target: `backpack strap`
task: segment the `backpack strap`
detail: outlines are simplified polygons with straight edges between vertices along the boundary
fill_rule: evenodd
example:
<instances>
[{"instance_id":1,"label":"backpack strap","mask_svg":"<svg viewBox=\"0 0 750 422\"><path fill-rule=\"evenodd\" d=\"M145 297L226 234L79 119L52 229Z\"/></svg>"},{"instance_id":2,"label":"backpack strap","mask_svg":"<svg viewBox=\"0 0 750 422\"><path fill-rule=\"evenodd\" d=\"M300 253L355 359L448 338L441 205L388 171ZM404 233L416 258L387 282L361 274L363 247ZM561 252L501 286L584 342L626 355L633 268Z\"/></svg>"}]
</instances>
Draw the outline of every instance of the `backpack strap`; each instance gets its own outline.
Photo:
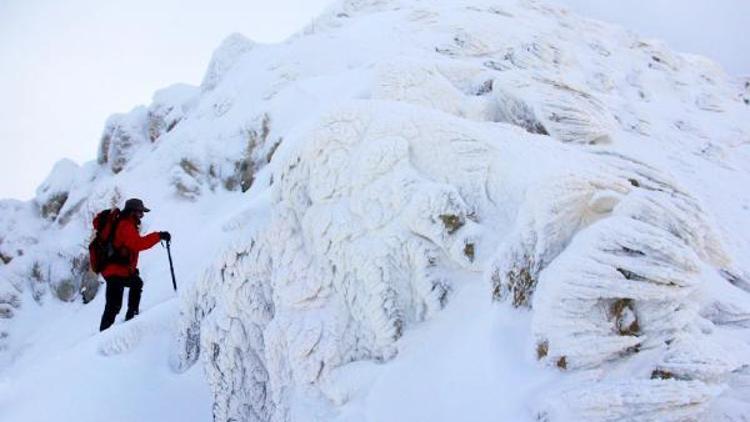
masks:
<instances>
[{"instance_id":1,"label":"backpack strap","mask_svg":"<svg viewBox=\"0 0 750 422\"><path fill-rule=\"evenodd\" d=\"M117 228L120 222L121 217L119 213L113 217L114 220L110 229L110 232L107 240L107 244L111 246L114 250L114 244L113 244Z\"/></svg>"}]
</instances>

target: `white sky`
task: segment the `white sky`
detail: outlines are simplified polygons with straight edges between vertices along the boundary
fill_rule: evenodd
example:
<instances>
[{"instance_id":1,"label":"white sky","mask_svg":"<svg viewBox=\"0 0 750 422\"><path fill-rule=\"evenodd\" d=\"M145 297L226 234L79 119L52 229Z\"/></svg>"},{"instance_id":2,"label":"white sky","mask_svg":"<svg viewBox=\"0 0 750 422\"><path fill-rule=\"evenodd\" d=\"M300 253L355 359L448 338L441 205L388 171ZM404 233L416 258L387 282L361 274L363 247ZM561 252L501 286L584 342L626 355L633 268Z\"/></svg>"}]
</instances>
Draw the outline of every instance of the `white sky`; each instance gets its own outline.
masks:
<instances>
[{"instance_id":1,"label":"white sky","mask_svg":"<svg viewBox=\"0 0 750 422\"><path fill-rule=\"evenodd\" d=\"M177 82L199 84L212 52L227 34L239 32L258 42L279 42L311 21L331 0L68 0L0 0L0 158L0 198L11 197L28 200L59 158L67 157L81 163L95 158L99 138L106 119L111 113L128 111L138 104L149 104L153 91ZM701 53L717 60L732 74L750 74L750 38L746 35L750 9L750 0L556 0L582 14L618 23L646 35L665 39L671 46L681 51Z\"/></svg>"}]
</instances>

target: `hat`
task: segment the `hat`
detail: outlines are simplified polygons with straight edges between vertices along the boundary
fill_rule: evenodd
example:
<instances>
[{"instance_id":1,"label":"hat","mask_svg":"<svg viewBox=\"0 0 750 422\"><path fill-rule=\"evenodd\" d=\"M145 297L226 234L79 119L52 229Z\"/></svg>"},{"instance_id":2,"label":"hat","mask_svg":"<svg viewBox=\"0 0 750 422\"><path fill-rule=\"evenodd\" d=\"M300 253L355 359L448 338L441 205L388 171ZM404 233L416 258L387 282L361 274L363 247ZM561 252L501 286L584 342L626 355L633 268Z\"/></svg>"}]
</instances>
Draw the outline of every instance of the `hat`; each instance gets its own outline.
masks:
<instances>
[{"instance_id":1,"label":"hat","mask_svg":"<svg viewBox=\"0 0 750 422\"><path fill-rule=\"evenodd\" d=\"M147 208L146 208L142 200L137 198L130 198L132 199L128 199L125 203L124 211L132 210L135 211L149 212L151 210Z\"/></svg>"}]
</instances>

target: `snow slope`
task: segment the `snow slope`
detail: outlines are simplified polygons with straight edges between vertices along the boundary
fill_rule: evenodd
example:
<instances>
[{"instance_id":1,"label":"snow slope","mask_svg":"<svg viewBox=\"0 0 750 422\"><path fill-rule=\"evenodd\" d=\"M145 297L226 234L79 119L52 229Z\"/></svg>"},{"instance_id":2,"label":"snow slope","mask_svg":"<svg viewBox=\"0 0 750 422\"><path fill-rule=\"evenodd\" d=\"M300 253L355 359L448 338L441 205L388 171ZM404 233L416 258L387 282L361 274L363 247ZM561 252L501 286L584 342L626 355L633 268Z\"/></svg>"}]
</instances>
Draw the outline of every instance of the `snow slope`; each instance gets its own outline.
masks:
<instances>
[{"instance_id":1,"label":"snow slope","mask_svg":"<svg viewBox=\"0 0 750 422\"><path fill-rule=\"evenodd\" d=\"M97 161L80 166L61 161L31 203L1 201L0 332L2 347L0 402L13 420L96 419L105 409L121 420L299 420L744 420L750 416L750 267L750 160L748 89L705 58L678 54L659 43L533 0L411 1L346 0L337 4L301 33L280 45L259 45L235 33L218 48L200 87L177 85L158 92L150 106L112 117L106 125ZM172 293L163 251L146 252L141 265L146 284L142 316L99 335L95 330L103 304L97 281L85 272L85 247L93 212L139 195L151 209L145 228L172 231L180 296ZM62 390L85 396L96 385L96 408L76 409ZM42 409L31 399L40 393L53 401Z\"/></svg>"}]
</instances>

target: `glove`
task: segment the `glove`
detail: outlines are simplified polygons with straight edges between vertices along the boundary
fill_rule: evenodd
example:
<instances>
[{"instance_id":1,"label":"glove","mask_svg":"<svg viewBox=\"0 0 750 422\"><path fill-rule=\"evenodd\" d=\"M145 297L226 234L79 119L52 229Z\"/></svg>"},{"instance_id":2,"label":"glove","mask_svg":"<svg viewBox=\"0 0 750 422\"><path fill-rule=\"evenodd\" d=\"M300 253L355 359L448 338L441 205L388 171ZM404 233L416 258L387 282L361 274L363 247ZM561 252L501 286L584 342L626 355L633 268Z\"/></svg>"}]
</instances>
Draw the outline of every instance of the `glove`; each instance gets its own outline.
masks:
<instances>
[{"instance_id":1,"label":"glove","mask_svg":"<svg viewBox=\"0 0 750 422\"><path fill-rule=\"evenodd\" d=\"M165 231L160 231L162 232L159 232L160 239L168 242L171 241L171 235L169 232Z\"/></svg>"}]
</instances>

